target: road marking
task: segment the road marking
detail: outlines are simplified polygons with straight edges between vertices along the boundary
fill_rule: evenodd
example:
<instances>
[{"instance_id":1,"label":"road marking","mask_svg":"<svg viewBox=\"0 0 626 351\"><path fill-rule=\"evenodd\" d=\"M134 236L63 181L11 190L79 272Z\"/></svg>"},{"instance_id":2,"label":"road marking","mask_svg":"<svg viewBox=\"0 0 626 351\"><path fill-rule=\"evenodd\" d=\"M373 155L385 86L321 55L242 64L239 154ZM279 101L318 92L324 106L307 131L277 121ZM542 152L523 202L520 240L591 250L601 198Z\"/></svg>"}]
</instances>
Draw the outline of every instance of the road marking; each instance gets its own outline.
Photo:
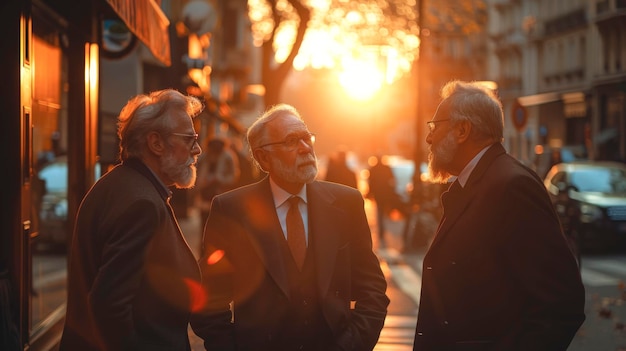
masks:
<instances>
[{"instance_id":1,"label":"road marking","mask_svg":"<svg viewBox=\"0 0 626 351\"><path fill-rule=\"evenodd\" d=\"M583 257L583 267L590 268L594 270L599 271L616 274L620 276L626 276L626 263L615 260L598 260L584 259Z\"/></svg>"},{"instance_id":2,"label":"road marking","mask_svg":"<svg viewBox=\"0 0 626 351\"><path fill-rule=\"evenodd\" d=\"M597 287L602 286L616 286L620 281L620 280L612 276L583 267L581 269L581 277L584 284L585 285Z\"/></svg>"},{"instance_id":3,"label":"road marking","mask_svg":"<svg viewBox=\"0 0 626 351\"><path fill-rule=\"evenodd\" d=\"M395 249L391 248L380 248L378 254L386 264L385 270L389 269L392 278L401 291L408 296L419 306L422 282L421 281L421 276L409 265L405 263L402 254Z\"/></svg>"},{"instance_id":4,"label":"road marking","mask_svg":"<svg viewBox=\"0 0 626 351\"><path fill-rule=\"evenodd\" d=\"M408 296L419 306L420 297L421 291L421 284L422 286L421 278L411 267L405 264L400 264L398 265L391 265L390 268L392 275L393 280L404 293Z\"/></svg>"}]
</instances>

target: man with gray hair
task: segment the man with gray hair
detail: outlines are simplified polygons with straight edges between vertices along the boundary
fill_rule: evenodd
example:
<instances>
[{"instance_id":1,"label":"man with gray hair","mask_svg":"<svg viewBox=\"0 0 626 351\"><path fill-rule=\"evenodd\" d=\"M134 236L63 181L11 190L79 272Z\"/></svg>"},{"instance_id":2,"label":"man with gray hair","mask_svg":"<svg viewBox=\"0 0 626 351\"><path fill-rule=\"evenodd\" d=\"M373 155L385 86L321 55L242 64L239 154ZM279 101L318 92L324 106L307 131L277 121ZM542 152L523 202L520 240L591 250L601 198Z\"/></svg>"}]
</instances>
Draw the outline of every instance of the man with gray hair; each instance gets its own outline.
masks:
<instances>
[{"instance_id":1,"label":"man with gray hair","mask_svg":"<svg viewBox=\"0 0 626 351\"><path fill-rule=\"evenodd\" d=\"M542 181L534 172L506 153L502 145L504 124L502 105L494 92L478 83L453 81L442 87L442 99L432 120L427 123L430 131L425 141L430 145L429 170L432 179L443 183L453 176L457 178L442 196L444 213L434 238L424 258L421 296L414 345L414 351L479 350L566 350L584 319L585 294L576 260L569 247Z\"/></svg>"},{"instance_id":2,"label":"man with gray hair","mask_svg":"<svg viewBox=\"0 0 626 351\"><path fill-rule=\"evenodd\" d=\"M193 304L199 297L192 294L200 285L200 270L192 251L186 243L169 202L172 194L168 187L189 188L194 185L196 177L196 161L201 151L192 119L204 108L199 100L170 89L141 94L131 99L122 110L118 119L118 135L120 139L120 163L98 180L83 199L78 211L69 256L67 312L60 347L60 351L129 351L150 350L189 351L188 324Z\"/></svg>"},{"instance_id":3,"label":"man with gray hair","mask_svg":"<svg viewBox=\"0 0 626 351\"><path fill-rule=\"evenodd\" d=\"M315 137L308 129L297 110L290 105L280 104L269 109L249 128L247 136L251 154L257 164L268 176L256 183L218 195L214 199L204 233L204 254L200 262L203 273L203 284L208 298L207 305L191 322L193 329L203 340L206 350L274 351L301 350L324 351L354 350L365 351L374 349L385 320L389 300L385 293L386 282L378 260L372 250L372 239L364 208L364 201L358 189L339 184L317 180L317 160L314 150Z\"/></svg>"}]
</instances>

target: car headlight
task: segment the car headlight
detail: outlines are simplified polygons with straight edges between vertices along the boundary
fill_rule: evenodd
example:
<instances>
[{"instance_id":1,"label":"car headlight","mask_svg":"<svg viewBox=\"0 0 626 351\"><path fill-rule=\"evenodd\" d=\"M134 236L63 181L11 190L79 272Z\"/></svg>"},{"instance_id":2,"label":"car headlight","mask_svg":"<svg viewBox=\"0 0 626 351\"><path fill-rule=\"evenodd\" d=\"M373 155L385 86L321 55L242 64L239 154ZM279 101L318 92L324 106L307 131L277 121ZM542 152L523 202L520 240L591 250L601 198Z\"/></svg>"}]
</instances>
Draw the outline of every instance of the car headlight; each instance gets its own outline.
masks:
<instances>
[{"instance_id":1,"label":"car headlight","mask_svg":"<svg viewBox=\"0 0 626 351\"><path fill-rule=\"evenodd\" d=\"M582 204L580 207L580 221L583 223L590 223L601 219L602 217L602 210L598 207L593 205L587 204Z\"/></svg>"}]
</instances>

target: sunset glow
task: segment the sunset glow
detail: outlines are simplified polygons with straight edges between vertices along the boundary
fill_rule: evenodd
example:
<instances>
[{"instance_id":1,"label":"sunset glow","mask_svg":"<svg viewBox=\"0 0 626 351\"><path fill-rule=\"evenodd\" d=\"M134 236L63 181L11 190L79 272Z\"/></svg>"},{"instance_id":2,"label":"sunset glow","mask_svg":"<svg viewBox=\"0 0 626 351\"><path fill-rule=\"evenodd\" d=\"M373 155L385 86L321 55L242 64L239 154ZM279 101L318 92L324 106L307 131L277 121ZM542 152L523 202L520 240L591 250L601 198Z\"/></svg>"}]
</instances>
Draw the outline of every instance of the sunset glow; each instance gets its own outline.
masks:
<instances>
[{"instance_id":1,"label":"sunset glow","mask_svg":"<svg viewBox=\"0 0 626 351\"><path fill-rule=\"evenodd\" d=\"M341 85L351 97L357 100L366 100L372 97L382 86L384 79L383 75L376 65L370 62L362 61L353 61L347 60L338 74L339 81Z\"/></svg>"},{"instance_id":2,"label":"sunset glow","mask_svg":"<svg viewBox=\"0 0 626 351\"><path fill-rule=\"evenodd\" d=\"M292 65L296 70L313 69L328 69L335 70L339 81L348 94L356 99L362 100L370 98L385 84L391 84L410 72L419 44L415 15L412 11L414 2L410 0L394 0L394 6L403 9L403 18L389 18L376 1L364 1L354 2L346 1L334 2L330 0L310 0L304 2L312 9L311 16L302 45ZM285 19L280 23L274 38L275 61L281 63L286 60L294 44L299 19L286 0L278 0L277 5ZM252 23L255 45L262 45L263 41L269 40L274 24L271 16L272 10L265 0L248 0L249 15Z\"/></svg>"}]
</instances>

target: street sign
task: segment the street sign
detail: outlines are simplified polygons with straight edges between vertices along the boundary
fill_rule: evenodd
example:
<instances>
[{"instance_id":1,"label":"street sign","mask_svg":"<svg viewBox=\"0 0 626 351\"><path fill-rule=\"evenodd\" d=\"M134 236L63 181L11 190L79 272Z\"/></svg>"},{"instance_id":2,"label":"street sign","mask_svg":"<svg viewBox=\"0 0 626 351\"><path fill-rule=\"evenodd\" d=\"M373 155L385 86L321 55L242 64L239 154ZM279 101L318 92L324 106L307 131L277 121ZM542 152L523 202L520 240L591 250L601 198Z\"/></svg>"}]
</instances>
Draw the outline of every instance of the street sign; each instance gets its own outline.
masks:
<instances>
[{"instance_id":1,"label":"street sign","mask_svg":"<svg viewBox=\"0 0 626 351\"><path fill-rule=\"evenodd\" d=\"M526 126L528 117L526 108L522 105L520 103L518 99L516 99L512 107L512 121L516 129L521 132Z\"/></svg>"}]
</instances>

